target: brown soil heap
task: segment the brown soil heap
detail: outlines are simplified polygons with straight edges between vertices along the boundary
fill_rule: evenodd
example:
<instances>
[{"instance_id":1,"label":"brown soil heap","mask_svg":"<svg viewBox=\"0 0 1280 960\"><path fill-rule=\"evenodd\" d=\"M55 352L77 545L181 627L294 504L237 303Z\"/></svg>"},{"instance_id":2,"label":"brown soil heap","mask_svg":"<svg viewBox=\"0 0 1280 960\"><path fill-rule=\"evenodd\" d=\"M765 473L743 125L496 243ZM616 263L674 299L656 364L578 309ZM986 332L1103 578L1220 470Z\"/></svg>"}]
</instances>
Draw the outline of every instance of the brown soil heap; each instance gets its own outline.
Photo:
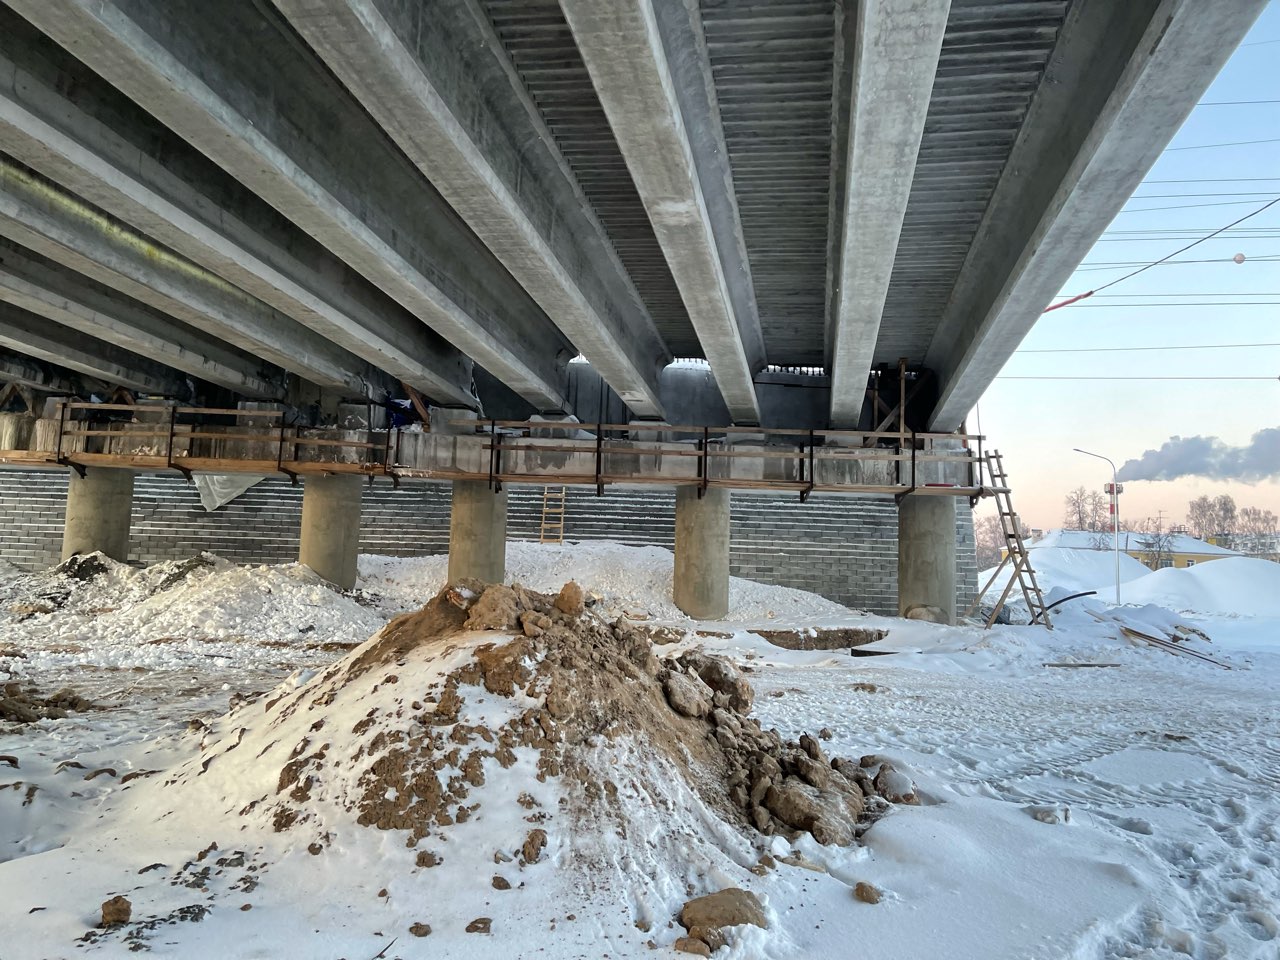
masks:
<instances>
[{"instance_id":1,"label":"brown soil heap","mask_svg":"<svg viewBox=\"0 0 1280 960\"><path fill-rule=\"evenodd\" d=\"M308 822L311 792L342 772L363 769L346 801L363 826L409 831L409 847L441 828L468 819L479 806L472 792L484 785L486 765L513 766L519 747L538 751L537 780L563 776L585 802L612 802L618 787L587 767L583 746L600 738L634 737L672 762L709 805L725 819L767 834L810 833L822 844L848 844L888 806L870 772L852 760L827 758L813 736L789 743L750 716L754 691L731 664L696 651L659 661L648 638L620 621L611 625L581 607L575 584L554 597L515 587L468 582L448 587L419 612L396 619L378 636L293 697L266 703L278 724L299 708L322 718L338 689L373 671L383 674L374 687L400 682L395 670L414 652L429 648L434 659L457 653L450 639L474 630L503 631L424 691L402 691L408 713L388 718L371 709L351 732L378 731L349 757L331 757L322 719L310 728L318 733L299 742L280 772L275 797L263 797L277 831ZM469 698L482 693L534 703L497 728L459 722ZM547 835L534 829L525 845L522 860L535 860Z\"/></svg>"}]
</instances>

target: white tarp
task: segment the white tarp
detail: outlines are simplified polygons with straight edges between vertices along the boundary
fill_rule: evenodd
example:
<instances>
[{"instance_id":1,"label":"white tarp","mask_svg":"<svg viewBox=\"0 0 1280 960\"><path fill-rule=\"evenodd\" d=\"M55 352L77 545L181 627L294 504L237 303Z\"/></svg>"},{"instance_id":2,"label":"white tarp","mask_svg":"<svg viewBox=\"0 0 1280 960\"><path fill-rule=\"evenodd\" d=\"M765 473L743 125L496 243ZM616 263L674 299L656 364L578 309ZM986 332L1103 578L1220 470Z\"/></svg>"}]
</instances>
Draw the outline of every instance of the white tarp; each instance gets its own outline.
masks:
<instances>
[{"instance_id":1,"label":"white tarp","mask_svg":"<svg viewBox=\"0 0 1280 960\"><path fill-rule=\"evenodd\" d=\"M258 475L244 474L220 475L207 475L201 474L194 477L202 504L207 512L212 512L230 502L245 492L251 487L266 478Z\"/></svg>"}]
</instances>

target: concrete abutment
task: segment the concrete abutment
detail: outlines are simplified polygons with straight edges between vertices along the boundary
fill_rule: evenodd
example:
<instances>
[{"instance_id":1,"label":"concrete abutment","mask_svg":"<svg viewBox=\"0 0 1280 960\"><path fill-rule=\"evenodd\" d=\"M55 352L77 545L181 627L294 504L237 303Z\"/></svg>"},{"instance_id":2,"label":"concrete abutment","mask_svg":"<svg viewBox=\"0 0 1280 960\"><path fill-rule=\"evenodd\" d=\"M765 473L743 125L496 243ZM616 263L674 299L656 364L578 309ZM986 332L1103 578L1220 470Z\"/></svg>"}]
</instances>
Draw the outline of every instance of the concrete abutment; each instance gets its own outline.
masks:
<instances>
[{"instance_id":1,"label":"concrete abutment","mask_svg":"<svg viewBox=\"0 0 1280 960\"><path fill-rule=\"evenodd\" d=\"M956 620L957 591L956 570L956 500L950 496L908 496L902 500L898 510L898 614L905 617L914 610L928 608L941 612L936 618L953 625Z\"/></svg>"},{"instance_id":2,"label":"concrete abutment","mask_svg":"<svg viewBox=\"0 0 1280 960\"><path fill-rule=\"evenodd\" d=\"M116 561L127 562L129 555L131 518L134 474L128 470L108 468L85 468L83 477L73 469L69 475L61 557L64 561L75 555L99 551Z\"/></svg>"},{"instance_id":3,"label":"concrete abutment","mask_svg":"<svg viewBox=\"0 0 1280 960\"><path fill-rule=\"evenodd\" d=\"M723 488L709 488L700 495L697 486L681 486L676 489L673 594L675 604L689 616L702 620L721 619L728 614L729 601L728 596L730 561L730 491Z\"/></svg>"},{"instance_id":4,"label":"concrete abutment","mask_svg":"<svg viewBox=\"0 0 1280 960\"><path fill-rule=\"evenodd\" d=\"M362 476L347 474L318 474L305 477L304 484L299 552L299 561L308 566L320 576L341 589L350 589L355 586L360 539L360 526L362 495Z\"/></svg>"},{"instance_id":5,"label":"concrete abutment","mask_svg":"<svg viewBox=\"0 0 1280 960\"><path fill-rule=\"evenodd\" d=\"M504 582L507 523L507 490L494 491L487 481L453 481L448 561L448 579L450 583L472 578L491 583Z\"/></svg>"}]
</instances>

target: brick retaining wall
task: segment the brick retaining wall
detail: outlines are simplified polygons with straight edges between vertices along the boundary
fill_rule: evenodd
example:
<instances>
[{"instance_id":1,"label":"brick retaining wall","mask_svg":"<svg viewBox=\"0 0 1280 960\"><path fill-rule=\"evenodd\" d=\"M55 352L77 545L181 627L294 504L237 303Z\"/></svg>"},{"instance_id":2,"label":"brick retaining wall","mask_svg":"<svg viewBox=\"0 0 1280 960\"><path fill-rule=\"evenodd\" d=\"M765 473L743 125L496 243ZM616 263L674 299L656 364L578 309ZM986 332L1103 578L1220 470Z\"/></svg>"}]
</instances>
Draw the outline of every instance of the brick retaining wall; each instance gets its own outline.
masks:
<instances>
[{"instance_id":1,"label":"brick retaining wall","mask_svg":"<svg viewBox=\"0 0 1280 960\"><path fill-rule=\"evenodd\" d=\"M891 499L815 495L805 504L794 495L732 495L731 571L735 576L812 591L842 603L880 613L896 613L896 507ZM297 558L302 488L274 478L264 481L213 514L204 511L195 487L179 477L139 475L134 484L131 561L142 562L182 558L205 549L238 563L288 562ZM362 509L361 552L406 556L447 553L451 486L445 483L405 482L398 491L384 480L365 488ZM59 560L67 478L49 471L0 471L0 557L28 570L48 567ZM674 489L609 490L598 499L591 488L571 487L568 493L565 536L571 540L609 539L636 545L672 547L674 532ZM523 540L538 539L542 501L542 487L509 487L509 538ZM957 501L957 571L962 611L977 588L972 519L966 500Z\"/></svg>"}]
</instances>

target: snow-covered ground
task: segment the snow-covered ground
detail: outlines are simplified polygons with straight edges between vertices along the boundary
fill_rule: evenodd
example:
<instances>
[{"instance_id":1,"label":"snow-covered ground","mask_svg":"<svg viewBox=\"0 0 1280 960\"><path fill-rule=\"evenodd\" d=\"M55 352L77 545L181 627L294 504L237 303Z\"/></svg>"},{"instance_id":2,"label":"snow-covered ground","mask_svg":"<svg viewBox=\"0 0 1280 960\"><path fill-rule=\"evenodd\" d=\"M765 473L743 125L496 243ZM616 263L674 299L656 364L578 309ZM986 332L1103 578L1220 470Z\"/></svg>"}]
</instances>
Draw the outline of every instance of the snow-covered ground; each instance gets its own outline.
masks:
<instances>
[{"instance_id":1,"label":"snow-covered ground","mask_svg":"<svg viewBox=\"0 0 1280 960\"><path fill-rule=\"evenodd\" d=\"M68 684L107 708L26 726L0 725L0 785L0 958L11 959L127 954L131 945L174 957L667 957L681 929L670 922L687 896L745 886L764 901L769 929L737 928L718 957L1100 958L1273 960L1280 955L1280 607L1280 565L1229 559L1126 583L1129 606L1109 609L1098 596L1064 605L1052 633L1040 627L950 627L864 615L802 592L735 580L729 621L692 624L670 604L671 554L611 544L548 546L511 543L508 578L550 591L572 577L598 596L604 615L642 614L682 629L686 640L657 650L664 657L697 645L748 667L760 720L788 737L827 727L830 755L887 757L916 782L922 805L896 807L851 849L745 835L678 790L656 797L622 788L616 799L623 829L598 851L600 866L585 867L564 819L547 821L549 859L524 867L488 856L517 825L480 819L459 826L457 850L434 869L414 869L395 830L339 837L319 856L308 852L309 835L251 831L229 846L246 821L223 819L215 800L241 789L212 756L229 756L262 708L252 701L222 719L231 698L273 688L290 697L326 680L322 671L394 614L421 606L444 581L445 559L362 557L358 591L337 595L297 566L240 568L220 562L134 571L117 565L89 581L0 573L0 672L46 692ZM749 627L870 626L889 630L876 657L775 648ZM1204 633L1178 643L1225 666L1124 639L1120 622L1157 636L1192 626ZM129 896L134 925L91 935L104 899ZM522 759L508 770L486 770L492 786L523 775L544 810L558 804L552 785L534 781ZM595 871L634 878L645 904L587 880ZM150 800L167 779L192 801L173 811ZM1080 588L1082 561L1057 557L1061 589ZM602 762L642 765L649 759L640 741ZM859 881L881 889L880 904L861 903L850 892ZM747 870L762 849L780 861L758 875ZM242 749L269 757L281 747L249 738ZM343 737L358 706L336 701ZM490 934L465 932L469 918L492 917ZM433 927L421 940L408 931L417 921ZM496 873L512 880L512 890L495 891ZM253 757L234 761L251 777ZM222 846L198 858L216 834Z\"/></svg>"}]
</instances>

